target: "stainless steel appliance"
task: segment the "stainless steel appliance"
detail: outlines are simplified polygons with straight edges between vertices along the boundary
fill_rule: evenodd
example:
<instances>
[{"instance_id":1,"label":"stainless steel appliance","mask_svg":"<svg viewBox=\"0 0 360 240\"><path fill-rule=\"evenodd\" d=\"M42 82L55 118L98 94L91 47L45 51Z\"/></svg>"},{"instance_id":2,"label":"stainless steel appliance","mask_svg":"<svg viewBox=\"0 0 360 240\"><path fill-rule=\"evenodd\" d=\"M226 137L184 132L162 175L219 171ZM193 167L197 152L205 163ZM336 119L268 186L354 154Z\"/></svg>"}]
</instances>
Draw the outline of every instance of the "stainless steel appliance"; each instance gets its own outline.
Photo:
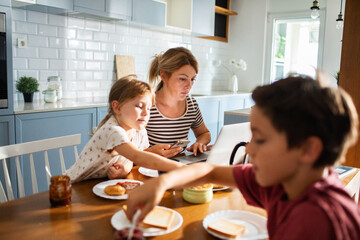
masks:
<instances>
[{"instance_id":1,"label":"stainless steel appliance","mask_svg":"<svg viewBox=\"0 0 360 240\"><path fill-rule=\"evenodd\" d=\"M13 96L12 92L13 87L12 80L12 71L11 36L11 21L10 12L11 14L10 8L6 7L0 7L0 115L11 114L13 110Z\"/></svg>"}]
</instances>

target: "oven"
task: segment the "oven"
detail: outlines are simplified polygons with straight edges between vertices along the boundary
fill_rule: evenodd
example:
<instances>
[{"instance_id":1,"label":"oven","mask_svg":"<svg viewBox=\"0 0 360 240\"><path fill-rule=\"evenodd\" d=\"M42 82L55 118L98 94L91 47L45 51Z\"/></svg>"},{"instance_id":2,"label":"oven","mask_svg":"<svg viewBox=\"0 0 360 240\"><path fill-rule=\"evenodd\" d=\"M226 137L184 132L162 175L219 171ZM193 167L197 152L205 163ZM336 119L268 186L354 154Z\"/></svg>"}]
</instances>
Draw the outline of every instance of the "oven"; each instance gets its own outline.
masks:
<instances>
[{"instance_id":1,"label":"oven","mask_svg":"<svg viewBox=\"0 0 360 240\"><path fill-rule=\"evenodd\" d=\"M8 107L7 76L7 63L6 38L6 24L6 17L5 13L0 12L0 108L6 108Z\"/></svg>"},{"instance_id":2,"label":"oven","mask_svg":"<svg viewBox=\"0 0 360 240\"><path fill-rule=\"evenodd\" d=\"M12 114L13 110L13 95L12 90L13 92L12 69L12 57L11 50L12 52L11 31L11 9L7 7L0 6L0 115L5 115Z\"/></svg>"}]
</instances>

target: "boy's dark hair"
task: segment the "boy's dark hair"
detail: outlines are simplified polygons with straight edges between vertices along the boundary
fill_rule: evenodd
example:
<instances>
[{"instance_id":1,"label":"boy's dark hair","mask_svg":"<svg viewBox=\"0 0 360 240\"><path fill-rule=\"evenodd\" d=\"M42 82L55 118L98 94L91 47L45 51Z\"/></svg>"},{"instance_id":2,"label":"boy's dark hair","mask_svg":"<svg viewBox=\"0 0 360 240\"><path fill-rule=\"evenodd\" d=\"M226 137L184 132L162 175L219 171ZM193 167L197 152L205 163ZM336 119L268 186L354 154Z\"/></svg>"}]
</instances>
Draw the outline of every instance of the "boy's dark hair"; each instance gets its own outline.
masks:
<instances>
[{"instance_id":1,"label":"boy's dark hair","mask_svg":"<svg viewBox=\"0 0 360 240\"><path fill-rule=\"evenodd\" d=\"M349 146L353 145L357 141L358 117L354 105L350 96L341 88L338 89L326 86L322 86L322 77L317 77L317 80L307 76L299 75L293 75L272 84L258 87L253 92L252 97L256 105L270 120L273 125L277 130L286 134L288 143L288 148L298 147L308 138L312 136L319 137L323 144L323 149L318 159L314 164L314 168L333 165L338 160L342 160Z\"/></svg>"}]
</instances>

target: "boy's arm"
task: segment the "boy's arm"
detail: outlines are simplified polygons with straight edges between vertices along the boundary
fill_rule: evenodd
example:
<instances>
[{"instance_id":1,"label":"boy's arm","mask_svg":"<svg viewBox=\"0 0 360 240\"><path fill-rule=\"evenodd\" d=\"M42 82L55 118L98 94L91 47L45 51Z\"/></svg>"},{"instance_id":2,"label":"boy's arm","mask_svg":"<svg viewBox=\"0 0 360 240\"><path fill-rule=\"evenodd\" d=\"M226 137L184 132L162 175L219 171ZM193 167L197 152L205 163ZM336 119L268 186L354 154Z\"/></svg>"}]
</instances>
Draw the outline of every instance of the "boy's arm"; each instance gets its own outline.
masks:
<instances>
[{"instance_id":1,"label":"boy's arm","mask_svg":"<svg viewBox=\"0 0 360 240\"><path fill-rule=\"evenodd\" d=\"M155 178L145 182L145 184L131 191L127 201L127 209L126 213L129 219L133 219L132 218L137 209L141 209L141 213L137 222L141 222L148 212L160 202L165 191L172 188L181 188L200 185L207 183L215 183L233 187L237 185L234 180L232 167L224 167L216 166L204 163L198 163L172 171L157 178Z\"/></svg>"},{"instance_id":2,"label":"boy's arm","mask_svg":"<svg viewBox=\"0 0 360 240\"><path fill-rule=\"evenodd\" d=\"M152 169L164 171L170 171L180 167L185 166L184 165L178 162L165 158L153 153L137 149L132 143L124 143L119 145L114 148L119 154L130 160L137 165Z\"/></svg>"}]
</instances>

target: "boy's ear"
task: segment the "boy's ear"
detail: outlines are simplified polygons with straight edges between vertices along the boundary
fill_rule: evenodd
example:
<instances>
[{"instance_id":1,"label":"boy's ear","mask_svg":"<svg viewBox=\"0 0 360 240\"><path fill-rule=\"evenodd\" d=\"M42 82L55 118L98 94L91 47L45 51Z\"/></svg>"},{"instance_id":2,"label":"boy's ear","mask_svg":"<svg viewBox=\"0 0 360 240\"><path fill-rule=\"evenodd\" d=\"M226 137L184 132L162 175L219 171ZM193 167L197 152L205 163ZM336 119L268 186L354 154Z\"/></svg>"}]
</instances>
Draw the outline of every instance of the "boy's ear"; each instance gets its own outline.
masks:
<instances>
[{"instance_id":1,"label":"boy's ear","mask_svg":"<svg viewBox=\"0 0 360 240\"><path fill-rule=\"evenodd\" d=\"M113 110L115 114L120 114L121 112L120 103L117 101L115 100L111 102L111 105Z\"/></svg>"},{"instance_id":2,"label":"boy's ear","mask_svg":"<svg viewBox=\"0 0 360 240\"><path fill-rule=\"evenodd\" d=\"M320 155L323 149L323 144L320 138L315 136L311 136L313 137L309 137L302 145L302 155L301 159L303 163L312 164L316 162Z\"/></svg>"}]
</instances>

